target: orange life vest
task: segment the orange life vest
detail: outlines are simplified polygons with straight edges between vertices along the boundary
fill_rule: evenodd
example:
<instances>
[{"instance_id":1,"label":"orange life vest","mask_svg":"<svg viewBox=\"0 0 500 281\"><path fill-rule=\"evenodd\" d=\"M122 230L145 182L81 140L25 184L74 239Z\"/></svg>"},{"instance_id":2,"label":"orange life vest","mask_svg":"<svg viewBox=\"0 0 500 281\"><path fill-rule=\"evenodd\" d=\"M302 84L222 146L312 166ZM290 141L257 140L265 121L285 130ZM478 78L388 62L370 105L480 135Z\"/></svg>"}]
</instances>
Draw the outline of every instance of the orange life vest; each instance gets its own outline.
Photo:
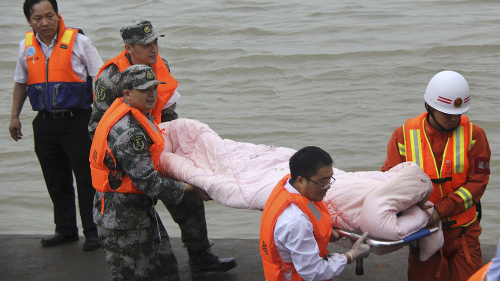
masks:
<instances>
[{"instance_id":1,"label":"orange life vest","mask_svg":"<svg viewBox=\"0 0 500 281\"><path fill-rule=\"evenodd\" d=\"M306 214L313 226L314 232L314 236L320 250L320 256L323 257L329 253L327 249L332 229L332 223L329 215L327 206L321 201L317 202L313 202L301 195L288 192L285 187L286 183L290 179L290 175L286 175L276 186L273 190L265 205L261 221L260 236L260 252L263 262L264 274L267 281L284 280L284 271L292 270L292 281L303 280L297 272L292 264L285 264L280 255L274 243L274 229L278 218L285 208L290 204L295 204Z\"/></svg>"},{"instance_id":2,"label":"orange life vest","mask_svg":"<svg viewBox=\"0 0 500 281\"><path fill-rule=\"evenodd\" d=\"M154 143L149 149L151 153L152 160L156 170L158 167L158 161L164 148L164 139L156 124L152 124L143 113L123 102L123 98L117 98L108 109L99 123L95 133L90 152L89 159L90 163L93 187L100 192L114 192L143 194L133 183L129 176L127 175L121 179L121 185L115 190L110 187L108 175L113 171L116 175L116 170L110 170L104 163L106 152L114 159L116 168L116 161L107 143L107 137L112 127L129 111L145 130ZM104 201L102 204L104 208Z\"/></svg>"},{"instance_id":3,"label":"orange life vest","mask_svg":"<svg viewBox=\"0 0 500 281\"><path fill-rule=\"evenodd\" d=\"M473 275L467 280L469 281L480 281L484 280L487 275L489 268L492 263L492 261L491 261L485 265L480 269Z\"/></svg>"},{"instance_id":4,"label":"orange life vest","mask_svg":"<svg viewBox=\"0 0 500 281\"><path fill-rule=\"evenodd\" d=\"M161 123L161 112L163 108L167 103L174 93L177 87L178 83L171 75L167 67L163 61L159 54L158 56L157 62L151 65L158 81L166 82L166 84L158 84L158 98L154 109L151 110L151 113L154 117L156 123ZM96 77L96 79L105 68L112 64L116 65L121 73L122 72L131 65L126 55L128 51L124 50L117 56L106 62L100 69Z\"/></svg>"},{"instance_id":5,"label":"orange life vest","mask_svg":"<svg viewBox=\"0 0 500 281\"><path fill-rule=\"evenodd\" d=\"M468 225L476 220L476 208L471 193L461 186L466 182L468 169L469 165L467 156L472 142L472 126L467 116L462 115L460 123L451 136L447 141L440 170L438 170L433 152L424 128L424 124L427 113L423 113L415 118L408 120L403 127L405 144L399 146L400 155L406 156L406 161L412 161L418 164L427 175L431 178L434 188L430 196L430 201L434 203L438 202L442 197L452 192L456 193L463 199L465 207L465 212L452 217L445 218L442 224L451 227L462 227Z\"/></svg>"},{"instance_id":6,"label":"orange life vest","mask_svg":"<svg viewBox=\"0 0 500 281\"><path fill-rule=\"evenodd\" d=\"M49 58L46 58L33 31L28 31L25 36L25 50L28 74L27 91L33 110L38 111L42 110L71 109L81 109L90 108L92 101L92 79L89 75L86 82L76 75L71 64L74 43L79 29L66 28L62 17L58 14L59 18L57 42Z\"/></svg>"}]
</instances>

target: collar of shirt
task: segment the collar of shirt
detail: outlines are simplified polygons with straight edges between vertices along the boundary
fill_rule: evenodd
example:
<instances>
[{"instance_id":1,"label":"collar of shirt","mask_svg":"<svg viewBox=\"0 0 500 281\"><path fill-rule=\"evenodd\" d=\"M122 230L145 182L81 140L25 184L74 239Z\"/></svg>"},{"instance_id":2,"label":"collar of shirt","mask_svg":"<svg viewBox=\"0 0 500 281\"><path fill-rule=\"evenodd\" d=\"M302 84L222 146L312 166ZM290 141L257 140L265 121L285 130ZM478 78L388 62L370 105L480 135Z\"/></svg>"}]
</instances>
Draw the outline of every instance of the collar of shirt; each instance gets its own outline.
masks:
<instances>
[{"instance_id":1,"label":"collar of shirt","mask_svg":"<svg viewBox=\"0 0 500 281\"><path fill-rule=\"evenodd\" d=\"M38 33L34 33L36 34L35 36L38 42L44 46L48 48L53 48L55 45L57 41L58 36L57 32L55 35L52 39L51 44L48 46L46 46L46 45L41 39Z\"/></svg>"},{"instance_id":2,"label":"collar of shirt","mask_svg":"<svg viewBox=\"0 0 500 281\"><path fill-rule=\"evenodd\" d=\"M38 33L36 33L35 37L39 43L42 50L42 51L47 59L51 55L53 48L54 50L55 45L57 42L57 38L58 34L56 33L54 37L53 37L50 45L48 47L41 39Z\"/></svg>"},{"instance_id":3,"label":"collar of shirt","mask_svg":"<svg viewBox=\"0 0 500 281\"><path fill-rule=\"evenodd\" d=\"M286 184L285 183L285 188L288 192L298 194L300 194L289 182L288 180Z\"/></svg>"}]
</instances>

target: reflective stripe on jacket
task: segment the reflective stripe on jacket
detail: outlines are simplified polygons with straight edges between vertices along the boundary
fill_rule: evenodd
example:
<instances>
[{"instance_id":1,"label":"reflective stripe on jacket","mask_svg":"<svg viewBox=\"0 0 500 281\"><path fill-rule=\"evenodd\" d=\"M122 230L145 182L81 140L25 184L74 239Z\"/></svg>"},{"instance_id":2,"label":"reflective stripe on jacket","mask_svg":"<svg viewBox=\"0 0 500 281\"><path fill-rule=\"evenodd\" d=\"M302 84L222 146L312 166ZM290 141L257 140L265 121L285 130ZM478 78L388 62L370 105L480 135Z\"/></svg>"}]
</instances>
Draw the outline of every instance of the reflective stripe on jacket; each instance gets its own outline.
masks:
<instances>
[{"instance_id":1,"label":"reflective stripe on jacket","mask_svg":"<svg viewBox=\"0 0 500 281\"><path fill-rule=\"evenodd\" d=\"M285 264L281 258L274 242L274 229L278 218L285 208L292 203L296 204L307 216L312 224L316 241L320 250L320 256L323 257L329 253L327 249L332 229L332 223L326 206L322 201L316 202L311 201L299 194L292 194L284 188L291 175L286 175L276 186L272 192L266 203L261 220L260 241L260 252L263 262L264 274L267 281L284 280L284 276L283 271L292 270L292 281L303 280L297 272L292 264Z\"/></svg>"},{"instance_id":2,"label":"reflective stripe on jacket","mask_svg":"<svg viewBox=\"0 0 500 281\"><path fill-rule=\"evenodd\" d=\"M87 81L84 81L76 75L72 67L71 61L75 39L78 33L78 29L66 28L62 18L59 14L59 21L57 42L49 58L46 58L33 31L28 31L25 36L25 52L28 72L27 93L33 110L38 111L44 111L62 109L83 109L90 108L92 101L92 79L89 75Z\"/></svg>"},{"instance_id":3,"label":"reflective stripe on jacket","mask_svg":"<svg viewBox=\"0 0 500 281\"><path fill-rule=\"evenodd\" d=\"M166 82L166 84L158 84L158 98L154 109L150 112L154 117L156 123L161 123L161 112L163 108L167 103L174 93L177 87L178 83L171 75L163 60L158 53L157 62L151 65L158 81ZM97 75L96 74L96 79L104 69L106 69L109 65L114 64L118 67L120 73L130 66L132 66L126 55L128 51L124 50L117 56L106 62L100 69Z\"/></svg>"},{"instance_id":4,"label":"reflective stripe on jacket","mask_svg":"<svg viewBox=\"0 0 500 281\"><path fill-rule=\"evenodd\" d=\"M467 176L467 172L469 165L467 155L472 142L472 126L467 116L462 115L460 123L451 136L447 141L440 170L438 170L433 152L427 136L424 129L424 124L427 113L424 113L416 117L407 121L403 127L405 144L399 146L400 154L406 157L406 161L412 161L418 164L423 170L432 180L434 189L430 196L430 201L435 204L444 196L451 192L458 194L464 200L465 212L452 217L445 218L443 221L444 225L451 227L459 227L468 225L476 220L476 210L471 193L461 186L466 182Z\"/></svg>"},{"instance_id":5,"label":"reflective stripe on jacket","mask_svg":"<svg viewBox=\"0 0 500 281\"><path fill-rule=\"evenodd\" d=\"M100 192L116 192L142 194L141 190L137 189L128 175L121 179L121 185L115 190L110 187L108 175L113 172L116 173L117 171L110 170L103 162L107 151L116 163L116 161L108 145L107 140L108 135L112 127L126 114L130 112L144 129L152 140L153 144L149 149L151 153L152 160L156 170L158 167L158 161L164 148L164 140L162 134L156 126L156 124L152 125L145 115L137 109L130 106L123 101L123 98L117 98L108 109L99 123L95 133L91 148L89 158L91 170L93 187Z\"/></svg>"}]
</instances>

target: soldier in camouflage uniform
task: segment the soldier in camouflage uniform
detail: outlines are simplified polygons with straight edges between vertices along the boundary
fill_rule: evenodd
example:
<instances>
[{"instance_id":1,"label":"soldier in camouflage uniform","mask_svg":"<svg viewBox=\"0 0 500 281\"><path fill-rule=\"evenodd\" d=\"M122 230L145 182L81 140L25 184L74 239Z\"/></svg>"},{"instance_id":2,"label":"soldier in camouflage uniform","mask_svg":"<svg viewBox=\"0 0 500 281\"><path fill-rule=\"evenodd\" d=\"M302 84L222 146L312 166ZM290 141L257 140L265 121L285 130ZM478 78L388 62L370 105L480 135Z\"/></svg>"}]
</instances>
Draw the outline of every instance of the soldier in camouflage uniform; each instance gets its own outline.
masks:
<instances>
[{"instance_id":1,"label":"soldier in camouflage uniform","mask_svg":"<svg viewBox=\"0 0 500 281\"><path fill-rule=\"evenodd\" d=\"M106 262L111 265L113 280L179 280L177 261L171 250L169 237L154 207L158 199L176 205L188 194L209 199L205 192L189 184L164 178L155 169L155 157L159 157L164 143L160 132L153 122L149 110L154 107L157 97L157 84L164 83L157 81L152 68L144 65L134 65L123 71L120 81L124 94L123 100L117 99L97 128L91 151L91 163L93 182L97 190L94 201L94 220L98 227L99 236L106 255ZM113 117L119 108L124 108L124 112ZM136 117L141 114L147 117L142 122ZM154 145L161 147L156 152L150 148ZM99 163L99 154L104 156ZM114 157L107 151L106 144ZM127 184L128 177L132 182ZM133 108L137 109L134 116ZM128 186L128 191L122 189Z\"/></svg>"},{"instance_id":2,"label":"soldier in camouflage uniform","mask_svg":"<svg viewBox=\"0 0 500 281\"><path fill-rule=\"evenodd\" d=\"M101 69L95 81L95 101L89 127L90 134L92 138L98 123L113 101L123 95L118 82L120 75L120 66L126 65L143 64L166 68L170 71L168 63L165 59L158 59L158 37L163 36L156 33L149 21L140 20L127 24L120 31L125 44L125 51L105 64ZM204 205L202 199L188 192L177 205L166 200L162 200L169 211L173 219L180 227L183 242L188 250L191 270L194 277L201 275L207 272L224 272L237 266L234 258L221 259L211 253L210 248L213 243L208 239ZM175 88L171 99L161 108L161 122L177 119L175 111L176 101L179 95ZM176 85L176 80L170 81Z\"/></svg>"}]
</instances>

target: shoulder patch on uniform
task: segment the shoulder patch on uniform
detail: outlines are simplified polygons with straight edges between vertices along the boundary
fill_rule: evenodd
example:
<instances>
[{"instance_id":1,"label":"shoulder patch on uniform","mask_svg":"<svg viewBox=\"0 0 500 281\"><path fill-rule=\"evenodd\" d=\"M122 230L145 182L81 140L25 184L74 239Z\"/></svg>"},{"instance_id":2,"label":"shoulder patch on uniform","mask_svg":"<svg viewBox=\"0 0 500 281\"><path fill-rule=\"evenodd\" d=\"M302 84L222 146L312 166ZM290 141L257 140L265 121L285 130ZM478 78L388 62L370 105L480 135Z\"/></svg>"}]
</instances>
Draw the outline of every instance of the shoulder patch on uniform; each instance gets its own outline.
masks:
<instances>
[{"instance_id":1,"label":"shoulder patch on uniform","mask_svg":"<svg viewBox=\"0 0 500 281\"><path fill-rule=\"evenodd\" d=\"M104 100L106 96L105 94L106 88L103 86L99 86L96 90L96 100L102 101Z\"/></svg>"},{"instance_id":2,"label":"shoulder patch on uniform","mask_svg":"<svg viewBox=\"0 0 500 281\"><path fill-rule=\"evenodd\" d=\"M475 173L478 174L490 174L490 168L489 161L488 157L477 157L475 160Z\"/></svg>"},{"instance_id":3,"label":"shoulder patch on uniform","mask_svg":"<svg viewBox=\"0 0 500 281\"><path fill-rule=\"evenodd\" d=\"M133 136L135 137L131 138L132 145L135 151L140 151L144 149L145 147L145 140L144 136Z\"/></svg>"}]
</instances>

